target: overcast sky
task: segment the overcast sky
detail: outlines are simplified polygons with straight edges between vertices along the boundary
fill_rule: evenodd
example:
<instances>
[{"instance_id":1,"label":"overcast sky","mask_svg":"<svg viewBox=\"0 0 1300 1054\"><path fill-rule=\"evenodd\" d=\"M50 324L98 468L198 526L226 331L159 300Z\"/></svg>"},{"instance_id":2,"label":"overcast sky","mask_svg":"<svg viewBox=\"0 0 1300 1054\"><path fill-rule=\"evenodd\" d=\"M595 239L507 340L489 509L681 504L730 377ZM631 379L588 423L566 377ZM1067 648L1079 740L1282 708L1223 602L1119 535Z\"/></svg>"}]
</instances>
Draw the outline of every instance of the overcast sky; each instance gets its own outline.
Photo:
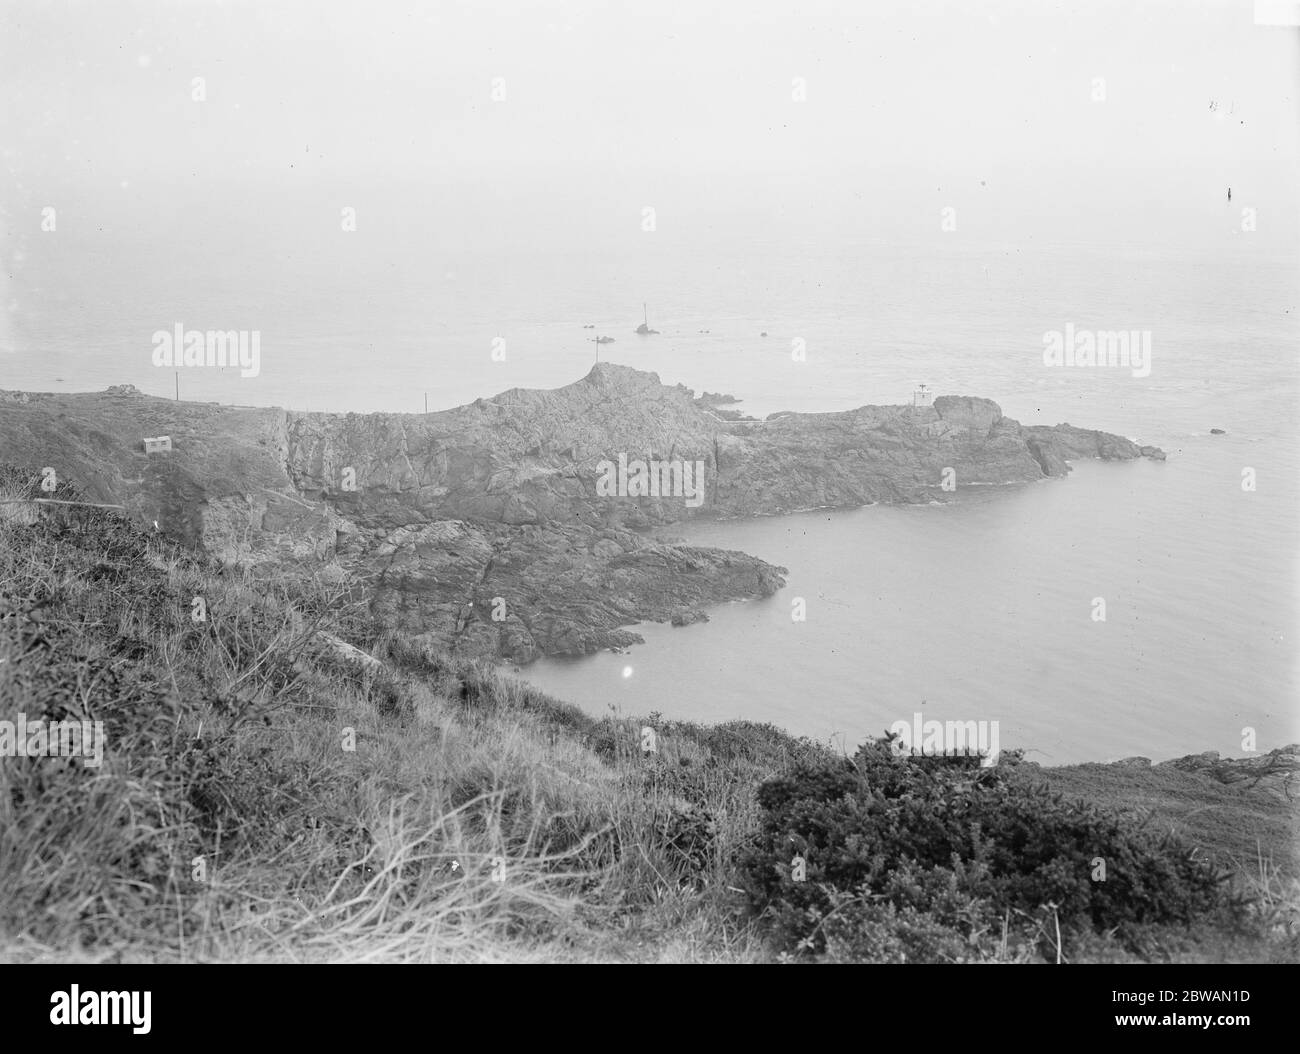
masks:
<instances>
[{"instance_id":1,"label":"overcast sky","mask_svg":"<svg viewBox=\"0 0 1300 1054\"><path fill-rule=\"evenodd\" d=\"M962 3L798 0L595 2L216 2L209 0L42 2L0 2L0 137L16 200L167 184L181 202L217 195L235 182L293 189L352 184L387 193L403 184L468 189L492 186L522 207L535 207L551 194L675 202L685 210L764 209L791 197L839 208L856 197L896 196L900 210L953 197L968 206L981 192L1008 208L1042 215L1060 210L1122 225L1143 212L1193 210L1203 201L1226 202L1226 186L1272 221L1295 237L1300 29L1256 25L1253 2ZM194 77L204 77L206 100L192 100ZM504 100L492 100L494 77L504 80ZM795 78L803 78L805 101L795 100Z\"/></svg>"}]
</instances>

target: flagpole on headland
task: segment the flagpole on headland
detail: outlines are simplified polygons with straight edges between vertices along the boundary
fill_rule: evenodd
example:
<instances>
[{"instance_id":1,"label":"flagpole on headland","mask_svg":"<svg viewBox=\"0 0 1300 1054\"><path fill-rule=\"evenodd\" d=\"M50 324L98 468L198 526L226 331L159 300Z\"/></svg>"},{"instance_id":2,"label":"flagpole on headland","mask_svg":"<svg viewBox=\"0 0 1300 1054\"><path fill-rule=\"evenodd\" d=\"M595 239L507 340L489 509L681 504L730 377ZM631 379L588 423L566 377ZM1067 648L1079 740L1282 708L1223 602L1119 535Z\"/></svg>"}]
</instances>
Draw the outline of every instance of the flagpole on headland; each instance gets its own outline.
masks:
<instances>
[{"instance_id":1,"label":"flagpole on headland","mask_svg":"<svg viewBox=\"0 0 1300 1054\"><path fill-rule=\"evenodd\" d=\"M175 395L176 401L179 401L179 373L177 370L174 375L175 377Z\"/></svg>"}]
</instances>

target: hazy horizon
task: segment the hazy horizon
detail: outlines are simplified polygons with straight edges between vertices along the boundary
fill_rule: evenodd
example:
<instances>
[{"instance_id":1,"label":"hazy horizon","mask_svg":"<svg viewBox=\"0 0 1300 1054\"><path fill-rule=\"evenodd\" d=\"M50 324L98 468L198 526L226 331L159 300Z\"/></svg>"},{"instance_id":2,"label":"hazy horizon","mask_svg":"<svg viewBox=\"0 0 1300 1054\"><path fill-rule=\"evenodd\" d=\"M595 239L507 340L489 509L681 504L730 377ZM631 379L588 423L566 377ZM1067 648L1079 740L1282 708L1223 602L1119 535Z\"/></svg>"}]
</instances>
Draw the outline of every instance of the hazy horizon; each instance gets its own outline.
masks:
<instances>
[{"instance_id":1,"label":"hazy horizon","mask_svg":"<svg viewBox=\"0 0 1300 1054\"><path fill-rule=\"evenodd\" d=\"M641 238L642 208L653 207L661 236L725 233L730 225L769 227L776 236L817 236L828 228L878 236L940 236L939 209L956 209L956 237L1200 241L1239 227L1226 214L1253 207L1260 246L1294 246L1300 226L1295 187L1300 183L1300 30L1256 24L1253 4L1099 3L879 4L859 12L834 3L728 3L707 14L681 3L632 3L612 12L592 3L366 7L337 2L180 4L160 2L2 6L0 84L11 104L0 118L8 178L6 228L18 249L40 232L41 207L66 205L62 230L81 220L116 236L163 238L189 215L239 216L240 203L262 202L243 230L249 241L284 224L337 232L340 207L356 207L359 240L410 224L484 245L545 247L548 235L567 241Z\"/></svg>"}]
</instances>

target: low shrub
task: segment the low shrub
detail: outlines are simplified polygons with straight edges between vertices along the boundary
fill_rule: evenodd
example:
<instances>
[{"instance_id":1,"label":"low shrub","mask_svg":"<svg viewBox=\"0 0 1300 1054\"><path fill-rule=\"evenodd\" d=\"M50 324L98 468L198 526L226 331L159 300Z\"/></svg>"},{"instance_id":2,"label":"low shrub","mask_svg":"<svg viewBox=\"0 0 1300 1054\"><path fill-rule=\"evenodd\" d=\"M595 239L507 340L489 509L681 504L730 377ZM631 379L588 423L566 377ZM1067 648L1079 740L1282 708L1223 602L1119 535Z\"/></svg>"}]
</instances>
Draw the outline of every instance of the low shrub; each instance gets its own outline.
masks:
<instances>
[{"instance_id":1,"label":"low shrub","mask_svg":"<svg viewBox=\"0 0 1300 1054\"><path fill-rule=\"evenodd\" d=\"M1187 923L1211 913L1236 911L1226 880L1171 837L1160 837L1091 805L1066 800L1020 772L1018 755L1004 753L1000 765L981 769L977 758L899 758L881 740L865 743L853 757L803 765L759 786L760 833L741 864L752 904L770 920L779 944L788 951L807 950L869 961L962 960L1022 955L1064 956L1076 935L1114 930L1121 941L1148 923ZM802 858L804 876L795 874L795 857Z\"/></svg>"}]
</instances>

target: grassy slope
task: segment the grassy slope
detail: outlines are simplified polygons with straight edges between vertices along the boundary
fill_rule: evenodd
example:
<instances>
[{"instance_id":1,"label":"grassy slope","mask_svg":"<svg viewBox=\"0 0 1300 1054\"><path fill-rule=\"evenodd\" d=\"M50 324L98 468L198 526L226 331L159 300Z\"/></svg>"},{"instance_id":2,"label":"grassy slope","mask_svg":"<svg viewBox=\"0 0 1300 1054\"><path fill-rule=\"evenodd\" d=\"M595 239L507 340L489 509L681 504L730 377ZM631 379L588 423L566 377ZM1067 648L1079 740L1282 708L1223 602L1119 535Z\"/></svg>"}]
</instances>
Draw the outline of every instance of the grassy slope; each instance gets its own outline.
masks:
<instances>
[{"instance_id":1,"label":"grassy slope","mask_svg":"<svg viewBox=\"0 0 1300 1054\"><path fill-rule=\"evenodd\" d=\"M658 753L641 753L641 721L586 716L484 666L450 661L397 637L375 638L361 604L345 588L295 580L269 581L204 561L99 510L42 511L0 505L0 719L60 713L105 720L109 741L102 768L88 769L78 760L0 759L0 957L11 959L545 961L766 961L774 957L735 886L734 858L756 827L756 784L825 748L746 722L707 727L656 720ZM1210 855L1244 854L1254 832L1275 848L1285 843L1290 812L1274 799L1184 773L1081 767L1040 772L1067 794L1152 807L1156 824L1174 825ZM1284 908L1294 905L1295 856L1279 853L1267 882ZM341 654L324 633L357 643L382 661L372 665ZM0 490L25 487L25 477L0 475ZM196 595L206 602L206 620L191 617ZM1217 954L1263 957L1249 949Z\"/></svg>"},{"instance_id":2,"label":"grassy slope","mask_svg":"<svg viewBox=\"0 0 1300 1054\"><path fill-rule=\"evenodd\" d=\"M1172 832L1219 867L1252 876L1251 883L1259 889L1279 893L1300 875L1300 815L1292 803L1275 793L1248 786L1246 782L1226 785L1204 775L1165 766L1144 769L1087 764L1041 770L1051 788L1067 797L1086 799L1146 822L1160 832Z\"/></svg>"}]
</instances>

